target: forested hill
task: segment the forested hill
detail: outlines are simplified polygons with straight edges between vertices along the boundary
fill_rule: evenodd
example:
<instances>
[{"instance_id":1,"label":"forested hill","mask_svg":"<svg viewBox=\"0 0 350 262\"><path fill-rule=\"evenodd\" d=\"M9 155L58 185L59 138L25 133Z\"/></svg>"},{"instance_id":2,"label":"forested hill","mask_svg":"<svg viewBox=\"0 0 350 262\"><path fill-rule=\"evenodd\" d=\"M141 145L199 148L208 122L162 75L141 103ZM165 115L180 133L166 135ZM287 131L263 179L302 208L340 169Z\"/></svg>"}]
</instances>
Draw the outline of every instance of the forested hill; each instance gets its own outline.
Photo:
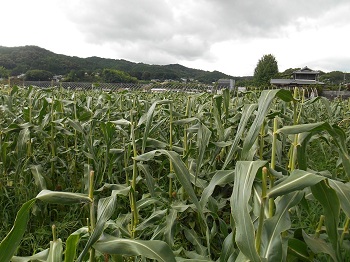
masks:
<instances>
[{"instance_id":1,"label":"forested hill","mask_svg":"<svg viewBox=\"0 0 350 262\"><path fill-rule=\"evenodd\" d=\"M142 63L136 63L120 59L108 59L97 57L81 58L74 56L73 57L54 53L48 50L35 46L11 47L6 47L0 46L0 65L8 70L14 76L24 74L29 70L44 70L59 75L66 75L73 71L78 72L99 72L106 68L118 70L126 72L140 80L146 77L149 79L178 79L182 78L193 79L203 82L211 82L216 81L221 78L233 78L233 77L217 71L212 72L189 68L178 64L162 65L153 65Z\"/></svg>"}]
</instances>

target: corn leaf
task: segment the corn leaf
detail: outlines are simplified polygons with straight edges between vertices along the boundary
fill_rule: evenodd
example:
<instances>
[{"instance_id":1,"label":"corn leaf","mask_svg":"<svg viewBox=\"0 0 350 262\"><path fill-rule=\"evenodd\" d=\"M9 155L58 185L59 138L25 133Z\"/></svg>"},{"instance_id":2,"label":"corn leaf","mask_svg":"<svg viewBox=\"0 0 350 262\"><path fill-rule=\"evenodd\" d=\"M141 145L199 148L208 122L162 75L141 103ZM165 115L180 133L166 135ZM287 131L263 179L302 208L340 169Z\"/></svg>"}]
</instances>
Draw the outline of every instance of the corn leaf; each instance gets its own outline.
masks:
<instances>
[{"instance_id":1,"label":"corn leaf","mask_svg":"<svg viewBox=\"0 0 350 262\"><path fill-rule=\"evenodd\" d=\"M90 203L91 199L86 194L67 192L56 191L46 190L42 190L35 198L48 203L61 204L69 205L73 204Z\"/></svg>"},{"instance_id":2,"label":"corn leaf","mask_svg":"<svg viewBox=\"0 0 350 262\"><path fill-rule=\"evenodd\" d=\"M33 165L29 168L31 168L31 171L34 177L35 183L40 190L44 190L47 189L46 183L44 178L42 174L43 173L43 169L41 165Z\"/></svg>"},{"instance_id":3,"label":"corn leaf","mask_svg":"<svg viewBox=\"0 0 350 262\"><path fill-rule=\"evenodd\" d=\"M21 257L17 256L13 256L11 259L11 262L27 262L31 261L46 262L49 254L49 248L31 256Z\"/></svg>"},{"instance_id":4,"label":"corn leaf","mask_svg":"<svg viewBox=\"0 0 350 262\"><path fill-rule=\"evenodd\" d=\"M24 203L20 209L17 213L15 221L13 226L11 230L1 242L0 245L0 261L2 262L6 262L10 261L21 241L24 233L26 229L29 218L30 210L36 199L32 199Z\"/></svg>"},{"instance_id":5,"label":"corn leaf","mask_svg":"<svg viewBox=\"0 0 350 262\"><path fill-rule=\"evenodd\" d=\"M256 140L269 109L273 99L277 96L286 101L292 101L293 99L291 92L286 90L280 89L273 90L263 90L259 99L258 104L258 109L256 117L253 122L250 128L244 141L242 151L241 160L251 160L247 159L250 154L249 152L252 148Z\"/></svg>"},{"instance_id":6,"label":"corn leaf","mask_svg":"<svg viewBox=\"0 0 350 262\"><path fill-rule=\"evenodd\" d=\"M293 238L289 238L291 239L288 239L288 255L291 256L298 258L301 261L311 262L310 255L308 251L308 248L305 242L298 239ZM287 261L289 261L288 258Z\"/></svg>"},{"instance_id":7,"label":"corn leaf","mask_svg":"<svg viewBox=\"0 0 350 262\"><path fill-rule=\"evenodd\" d=\"M63 249L62 243L61 239L58 239L54 241L50 241L50 249L49 254L47 260L47 262L60 262L62 261Z\"/></svg>"},{"instance_id":8,"label":"corn leaf","mask_svg":"<svg viewBox=\"0 0 350 262\"><path fill-rule=\"evenodd\" d=\"M168 210L159 210L155 211L146 219L139 224L136 228L136 230L140 231L145 229L146 228L150 226L154 226L155 223L162 219L165 215L167 211Z\"/></svg>"},{"instance_id":9,"label":"corn leaf","mask_svg":"<svg viewBox=\"0 0 350 262\"><path fill-rule=\"evenodd\" d=\"M252 220L250 215L250 211L251 207L249 204L250 199L252 190L253 182L258 171L258 170L268 163L265 161L238 161L236 166L235 173L235 181L233 190L232 195L230 200L231 204L231 212L234 220L236 224L236 233L235 240L240 251L248 258L253 261L261 261L258 253L255 247L255 232Z\"/></svg>"},{"instance_id":10,"label":"corn leaf","mask_svg":"<svg viewBox=\"0 0 350 262\"><path fill-rule=\"evenodd\" d=\"M147 258L154 259L161 262L174 262L176 261L173 253L169 247L165 242L157 240L142 240L126 239L118 238L107 235L103 235L101 239L95 243L93 247L98 251L102 253L113 254L119 254L131 256L142 256Z\"/></svg>"},{"instance_id":11,"label":"corn leaf","mask_svg":"<svg viewBox=\"0 0 350 262\"><path fill-rule=\"evenodd\" d=\"M233 254L235 252L234 243L234 237L232 231L225 239L223 243L223 246L222 251L220 255L220 262L232 262L234 261Z\"/></svg>"},{"instance_id":12,"label":"corn leaf","mask_svg":"<svg viewBox=\"0 0 350 262\"><path fill-rule=\"evenodd\" d=\"M311 249L313 253L317 254L322 253L330 255L330 256L333 260L334 261L338 261L336 255L335 251L332 247L330 243L324 242L326 241L320 238L315 238L311 237L303 231L302 232L302 233L304 240L309 248Z\"/></svg>"},{"instance_id":13,"label":"corn leaf","mask_svg":"<svg viewBox=\"0 0 350 262\"><path fill-rule=\"evenodd\" d=\"M171 247L174 245L175 227L177 223L176 222L178 212L176 209L172 208L170 208L169 211L169 213L166 218L166 226L164 232L164 238L168 245Z\"/></svg>"},{"instance_id":14,"label":"corn leaf","mask_svg":"<svg viewBox=\"0 0 350 262\"><path fill-rule=\"evenodd\" d=\"M277 184L272 188L267 191L267 197L275 197L277 196L284 195L297 190L301 190L305 188L316 184L321 181L325 179L325 177L318 175L315 174L311 172L296 169L291 172L292 173L288 177L278 184Z\"/></svg>"},{"instance_id":15,"label":"corn leaf","mask_svg":"<svg viewBox=\"0 0 350 262\"><path fill-rule=\"evenodd\" d=\"M205 152L206 152L206 147L208 146L212 132L202 123L201 122L198 131L197 137L198 151L198 155L196 161L196 173L195 178L196 176L195 183L197 180L197 178L199 174L200 168L201 168Z\"/></svg>"},{"instance_id":16,"label":"corn leaf","mask_svg":"<svg viewBox=\"0 0 350 262\"><path fill-rule=\"evenodd\" d=\"M325 223L327 234L334 250L339 261L341 260L340 249L339 241L338 228L340 209L340 205L338 197L335 190L328 185L325 179L319 183L311 187L311 191L315 198L319 201L323 208L325 217Z\"/></svg>"},{"instance_id":17,"label":"corn leaf","mask_svg":"<svg viewBox=\"0 0 350 262\"><path fill-rule=\"evenodd\" d=\"M328 181L331 188L333 188L337 194L340 202L340 204L344 212L346 213L347 217L350 217L350 184L348 183L342 183L342 182L330 179Z\"/></svg>"},{"instance_id":18,"label":"corn leaf","mask_svg":"<svg viewBox=\"0 0 350 262\"><path fill-rule=\"evenodd\" d=\"M264 230L263 230L261 246L262 252L262 256L268 260L266 261L283 261L286 259L283 254L283 248L282 246L283 242L282 238L281 233L290 229L291 225L289 214L289 209L298 204L302 198L304 194L303 192L297 191L282 196L278 201L276 205L276 211L274 216L264 221Z\"/></svg>"},{"instance_id":19,"label":"corn leaf","mask_svg":"<svg viewBox=\"0 0 350 262\"><path fill-rule=\"evenodd\" d=\"M187 240L193 245L196 250L196 253L200 255L201 256L207 256L208 249L204 246L203 245L203 244L200 237L198 235L193 229L188 228L184 228L184 234Z\"/></svg>"},{"instance_id":20,"label":"corn leaf","mask_svg":"<svg viewBox=\"0 0 350 262\"><path fill-rule=\"evenodd\" d=\"M139 161L147 161L152 159L158 154L164 154L169 157L170 160L172 161L175 173L179 181L184 188L185 191L188 195L197 208L199 212L204 221L204 217L201 205L200 205L191 183L191 178L190 180L191 175L185 164L183 162L180 157L177 153L173 151L161 150L155 150L146 153L142 155L136 157L135 159Z\"/></svg>"},{"instance_id":21,"label":"corn leaf","mask_svg":"<svg viewBox=\"0 0 350 262\"><path fill-rule=\"evenodd\" d=\"M231 183L234 179L234 171L232 170L220 170L222 171L217 171L213 177L212 177L208 186L203 190L202 195L200 201L201 206L204 208L207 203L209 198L212 194L216 186L226 185L227 183Z\"/></svg>"},{"instance_id":22,"label":"corn leaf","mask_svg":"<svg viewBox=\"0 0 350 262\"><path fill-rule=\"evenodd\" d=\"M66 243L65 258L64 262L74 262L74 261L76 258L77 247L80 239L81 234L87 234L88 232L88 228L86 227L84 227L79 229L73 233L67 238Z\"/></svg>"},{"instance_id":23,"label":"corn leaf","mask_svg":"<svg viewBox=\"0 0 350 262\"><path fill-rule=\"evenodd\" d=\"M92 245L97 241L103 232L106 221L110 218L115 210L117 200L116 193L117 192L113 191L111 196L106 198L100 199L98 203L97 212L97 218L96 225L83 250L80 254L77 260L77 262L81 262L89 250Z\"/></svg>"},{"instance_id":24,"label":"corn leaf","mask_svg":"<svg viewBox=\"0 0 350 262\"><path fill-rule=\"evenodd\" d=\"M222 169L225 169L229 162L231 162L235 152L237 151L239 142L245 130L248 121L257 107L257 104L248 104L243 106L242 112L241 119L236 132L236 135L227 155L224 163Z\"/></svg>"}]
</instances>

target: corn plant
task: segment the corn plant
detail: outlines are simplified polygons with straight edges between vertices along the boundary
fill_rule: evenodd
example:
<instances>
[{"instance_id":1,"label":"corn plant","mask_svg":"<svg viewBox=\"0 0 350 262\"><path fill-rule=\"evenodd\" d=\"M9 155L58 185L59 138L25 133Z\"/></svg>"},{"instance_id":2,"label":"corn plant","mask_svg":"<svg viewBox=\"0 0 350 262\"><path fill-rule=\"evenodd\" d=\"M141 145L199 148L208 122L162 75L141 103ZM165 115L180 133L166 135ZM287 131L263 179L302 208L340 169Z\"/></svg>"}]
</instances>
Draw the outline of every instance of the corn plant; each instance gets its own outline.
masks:
<instances>
[{"instance_id":1,"label":"corn plant","mask_svg":"<svg viewBox=\"0 0 350 262\"><path fill-rule=\"evenodd\" d=\"M107 92L100 90L76 91L52 88L45 89L15 87L0 91L0 159L2 218L0 253L0 261L151 261L298 261L328 260L345 261L350 257L348 232L350 217L349 194L350 163L348 151L349 145L349 100L329 101L321 97L307 99L302 90L254 90L232 95L227 89L220 94L173 92L156 93L139 91ZM330 160L325 163L318 161L321 157Z\"/></svg>"}]
</instances>

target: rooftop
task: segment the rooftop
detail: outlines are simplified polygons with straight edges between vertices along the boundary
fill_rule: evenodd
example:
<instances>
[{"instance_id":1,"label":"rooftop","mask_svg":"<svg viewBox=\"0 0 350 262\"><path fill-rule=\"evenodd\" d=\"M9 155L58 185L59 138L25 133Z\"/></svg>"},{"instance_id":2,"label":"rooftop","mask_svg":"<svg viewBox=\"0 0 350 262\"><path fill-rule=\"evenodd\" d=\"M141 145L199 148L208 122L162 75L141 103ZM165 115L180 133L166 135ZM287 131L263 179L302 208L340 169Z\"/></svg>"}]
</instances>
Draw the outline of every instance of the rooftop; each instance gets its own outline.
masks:
<instances>
[{"instance_id":1,"label":"rooftop","mask_svg":"<svg viewBox=\"0 0 350 262\"><path fill-rule=\"evenodd\" d=\"M299 70L292 72L295 74L311 74L309 73L314 74L319 74L319 71L315 71L311 69L306 66L305 67Z\"/></svg>"}]
</instances>

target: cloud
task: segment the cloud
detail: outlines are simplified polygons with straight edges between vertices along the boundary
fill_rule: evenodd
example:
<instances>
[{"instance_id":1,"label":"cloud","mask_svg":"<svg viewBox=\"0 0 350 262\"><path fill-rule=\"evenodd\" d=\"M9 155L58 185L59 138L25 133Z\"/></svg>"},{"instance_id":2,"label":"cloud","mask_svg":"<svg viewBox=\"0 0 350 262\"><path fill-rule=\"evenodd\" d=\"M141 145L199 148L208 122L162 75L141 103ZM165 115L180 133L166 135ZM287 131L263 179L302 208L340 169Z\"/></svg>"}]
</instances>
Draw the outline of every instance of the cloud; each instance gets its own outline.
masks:
<instances>
[{"instance_id":1,"label":"cloud","mask_svg":"<svg viewBox=\"0 0 350 262\"><path fill-rule=\"evenodd\" d=\"M96 1L90 0L70 2L66 0L65 8L67 12L67 16L85 36L87 42L97 45L106 45L119 51L118 56L123 54L133 59L137 59L158 62L160 56L164 57L164 63L174 60L186 60L190 61L203 57L214 59L211 48L216 43L238 39L276 38L281 35L288 35L288 29L292 28L297 31L304 29L310 19L316 20L343 4L347 4L347 0L311 0L307 1L301 0L288 1L284 0L238 0L234 1L228 0L217 1L211 0L179 0L175 1L167 0L108 0ZM345 23L349 20L343 17L337 23ZM329 22L334 21L335 17L329 16Z\"/></svg>"}]
</instances>

